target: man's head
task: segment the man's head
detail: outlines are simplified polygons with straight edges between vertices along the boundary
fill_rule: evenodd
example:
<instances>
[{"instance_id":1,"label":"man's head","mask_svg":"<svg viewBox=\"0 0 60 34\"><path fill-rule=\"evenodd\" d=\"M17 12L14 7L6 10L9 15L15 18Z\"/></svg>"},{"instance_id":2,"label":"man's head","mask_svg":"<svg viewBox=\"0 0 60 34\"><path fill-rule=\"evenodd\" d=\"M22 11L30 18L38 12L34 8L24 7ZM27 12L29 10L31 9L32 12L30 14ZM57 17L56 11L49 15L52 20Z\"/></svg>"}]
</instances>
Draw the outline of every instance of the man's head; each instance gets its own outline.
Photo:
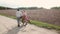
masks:
<instances>
[{"instance_id":1,"label":"man's head","mask_svg":"<svg viewBox=\"0 0 60 34\"><path fill-rule=\"evenodd\" d=\"M19 9L16 10L19 11Z\"/></svg>"}]
</instances>

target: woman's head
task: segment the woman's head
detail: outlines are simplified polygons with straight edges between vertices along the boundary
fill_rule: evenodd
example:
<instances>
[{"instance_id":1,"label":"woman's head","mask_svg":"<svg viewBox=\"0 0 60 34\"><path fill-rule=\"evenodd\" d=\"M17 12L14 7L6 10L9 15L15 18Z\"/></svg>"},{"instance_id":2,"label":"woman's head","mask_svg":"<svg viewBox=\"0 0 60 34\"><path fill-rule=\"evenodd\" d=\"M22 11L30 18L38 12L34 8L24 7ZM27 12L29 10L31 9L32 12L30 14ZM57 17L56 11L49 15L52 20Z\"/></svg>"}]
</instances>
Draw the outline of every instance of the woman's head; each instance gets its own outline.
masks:
<instances>
[{"instance_id":1,"label":"woman's head","mask_svg":"<svg viewBox=\"0 0 60 34\"><path fill-rule=\"evenodd\" d=\"M25 12L25 10L22 10L22 12Z\"/></svg>"}]
</instances>

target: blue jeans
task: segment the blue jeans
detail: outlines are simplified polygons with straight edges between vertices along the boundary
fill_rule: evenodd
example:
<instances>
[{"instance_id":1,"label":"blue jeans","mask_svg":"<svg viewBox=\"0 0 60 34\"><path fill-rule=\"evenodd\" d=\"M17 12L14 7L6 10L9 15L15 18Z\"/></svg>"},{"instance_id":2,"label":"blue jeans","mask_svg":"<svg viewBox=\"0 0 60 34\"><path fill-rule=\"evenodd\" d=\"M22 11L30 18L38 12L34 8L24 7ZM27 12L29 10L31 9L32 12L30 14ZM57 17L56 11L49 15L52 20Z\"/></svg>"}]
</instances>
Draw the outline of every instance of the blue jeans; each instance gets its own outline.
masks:
<instances>
[{"instance_id":1,"label":"blue jeans","mask_svg":"<svg viewBox=\"0 0 60 34\"><path fill-rule=\"evenodd\" d=\"M20 24L21 20L20 22L21 17L17 17L17 21L19 26Z\"/></svg>"}]
</instances>

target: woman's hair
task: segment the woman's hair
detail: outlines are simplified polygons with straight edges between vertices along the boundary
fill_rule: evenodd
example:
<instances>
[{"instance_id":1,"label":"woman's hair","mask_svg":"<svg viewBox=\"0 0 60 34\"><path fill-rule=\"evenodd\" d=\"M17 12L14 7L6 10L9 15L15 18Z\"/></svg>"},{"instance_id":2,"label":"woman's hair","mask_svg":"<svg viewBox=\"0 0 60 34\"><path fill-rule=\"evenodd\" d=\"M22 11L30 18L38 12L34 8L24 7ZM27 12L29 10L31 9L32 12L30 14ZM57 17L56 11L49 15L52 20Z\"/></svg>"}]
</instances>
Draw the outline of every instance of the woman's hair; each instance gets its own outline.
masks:
<instances>
[{"instance_id":1,"label":"woman's hair","mask_svg":"<svg viewBox=\"0 0 60 34\"><path fill-rule=\"evenodd\" d=\"M25 12L25 10L22 11Z\"/></svg>"}]
</instances>

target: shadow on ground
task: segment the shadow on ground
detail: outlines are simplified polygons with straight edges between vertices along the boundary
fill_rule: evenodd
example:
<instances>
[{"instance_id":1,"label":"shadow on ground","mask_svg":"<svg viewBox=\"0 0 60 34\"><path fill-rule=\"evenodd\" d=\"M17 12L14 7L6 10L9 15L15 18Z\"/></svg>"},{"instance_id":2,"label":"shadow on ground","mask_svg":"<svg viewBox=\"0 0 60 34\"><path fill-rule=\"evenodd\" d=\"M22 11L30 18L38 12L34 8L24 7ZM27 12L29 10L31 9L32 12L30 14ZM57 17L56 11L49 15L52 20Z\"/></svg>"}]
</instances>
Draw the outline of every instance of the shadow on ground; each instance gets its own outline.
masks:
<instances>
[{"instance_id":1,"label":"shadow on ground","mask_svg":"<svg viewBox=\"0 0 60 34\"><path fill-rule=\"evenodd\" d=\"M21 30L24 26L17 27L17 26L11 29L12 30L7 30L9 31L5 34L17 34L20 30L21 32Z\"/></svg>"}]
</instances>

